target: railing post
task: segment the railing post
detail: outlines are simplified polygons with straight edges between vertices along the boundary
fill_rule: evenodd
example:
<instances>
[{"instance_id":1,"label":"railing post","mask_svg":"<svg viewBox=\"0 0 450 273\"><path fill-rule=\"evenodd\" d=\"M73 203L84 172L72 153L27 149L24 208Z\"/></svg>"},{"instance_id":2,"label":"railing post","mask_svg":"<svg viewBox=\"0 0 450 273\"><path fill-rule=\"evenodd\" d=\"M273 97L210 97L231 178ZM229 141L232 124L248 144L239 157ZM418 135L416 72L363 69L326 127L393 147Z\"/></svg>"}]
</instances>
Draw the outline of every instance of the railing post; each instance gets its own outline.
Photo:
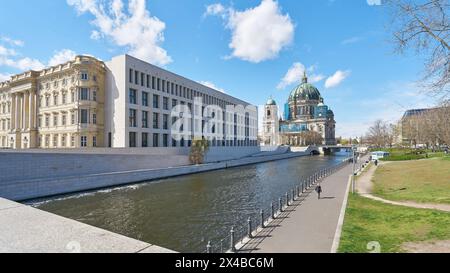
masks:
<instances>
[{"instance_id":1,"label":"railing post","mask_svg":"<svg viewBox=\"0 0 450 273\"><path fill-rule=\"evenodd\" d=\"M210 254L211 252L211 241L208 241L208 243L206 249L207 253Z\"/></svg>"},{"instance_id":2,"label":"railing post","mask_svg":"<svg viewBox=\"0 0 450 273\"><path fill-rule=\"evenodd\" d=\"M279 201L279 207L280 213L283 212L283 206L282 199L280 196Z\"/></svg>"},{"instance_id":3,"label":"railing post","mask_svg":"<svg viewBox=\"0 0 450 273\"><path fill-rule=\"evenodd\" d=\"M261 227L264 228L265 228L265 225L264 212L263 210L260 211L261 219Z\"/></svg>"},{"instance_id":4,"label":"railing post","mask_svg":"<svg viewBox=\"0 0 450 273\"><path fill-rule=\"evenodd\" d=\"M248 237L250 238L254 237L252 235L252 221L250 216L248 219Z\"/></svg>"},{"instance_id":5,"label":"railing post","mask_svg":"<svg viewBox=\"0 0 450 273\"><path fill-rule=\"evenodd\" d=\"M275 219L275 217L274 204L275 203L271 202L271 211L272 219Z\"/></svg>"},{"instance_id":6,"label":"railing post","mask_svg":"<svg viewBox=\"0 0 450 273\"><path fill-rule=\"evenodd\" d=\"M296 202L295 201L295 187L292 191L292 203Z\"/></svg>"},{"instance_id":7,"label":"railing post","mask_svg":"<svg viewBox=\"0 0 450 273\"><path fill-rule=\"evenodd\" d=\"M300 187L298 185L297 188L297 196L300 197L301 195L300 191Z\"/></svg>"},{"instance_id":8,"label":"railing post","mask_svg":"<svg viewBox=\"0 0 450 273\"><path fill-rule=\"evenodd\" d=\"M289 207L289 195L290 194L286 193L286 206Z\"/></svg>"},{"instance_id":9,"label":"railing post","mask_svg":"<svg viewBox=\"0 0 450 273\"><path fill-rule=\"evenodd\" d=\"M231 252L234 252L232 253L236 252L235 241L235 236L234 238L235 234L234 227L232 227L230 233L230 238Z\"/></svg>"},{"instance_id":10,"label":"railing post","mask_svg":"<svg viewBox=\"0 0 450 273\"><path fill-rule=\"evenodd\" d=\"M223 243L224 241L225 240L221 239L220 244L220 253L224 253Z\"/></svg>"},{"instance_id":11,"label":"railing post","mask_svg":"<svg viewBox=\"0 0 450 273\"><path fill-rule=\"evenodd\" d=\"M303 181L302 184L301 188L302 186L302 193L306 192L304 191L305 181Z\"/></svg>"}]
</instances>

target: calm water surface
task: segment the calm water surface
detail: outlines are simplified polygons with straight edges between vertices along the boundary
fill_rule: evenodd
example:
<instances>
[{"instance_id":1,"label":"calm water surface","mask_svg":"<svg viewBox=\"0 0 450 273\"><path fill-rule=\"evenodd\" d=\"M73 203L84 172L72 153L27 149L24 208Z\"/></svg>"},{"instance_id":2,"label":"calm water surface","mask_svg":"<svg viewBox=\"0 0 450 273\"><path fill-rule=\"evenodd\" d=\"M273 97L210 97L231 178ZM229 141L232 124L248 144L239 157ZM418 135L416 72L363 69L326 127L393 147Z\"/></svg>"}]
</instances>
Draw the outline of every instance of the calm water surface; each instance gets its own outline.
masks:
<instances>
[{"instance_id":1,"label":"calm water surface","mask_svg":"<svg viewBox=\"0 0 450 273\"><path fill-rule=\"evenodd\" d=\"M316 171L339 163L347 154L339 154L328 157L304 157L186 176L156 181L130 186L64 197L31 204L40 209L140 240L181 252L203 252L208 240L217 243L228 235L232 226L245 227L248 216L256 216L260 208L268 208L271 202L276 201L300 181L301 177L310 175Z\"/></svg>"}]
</instances>

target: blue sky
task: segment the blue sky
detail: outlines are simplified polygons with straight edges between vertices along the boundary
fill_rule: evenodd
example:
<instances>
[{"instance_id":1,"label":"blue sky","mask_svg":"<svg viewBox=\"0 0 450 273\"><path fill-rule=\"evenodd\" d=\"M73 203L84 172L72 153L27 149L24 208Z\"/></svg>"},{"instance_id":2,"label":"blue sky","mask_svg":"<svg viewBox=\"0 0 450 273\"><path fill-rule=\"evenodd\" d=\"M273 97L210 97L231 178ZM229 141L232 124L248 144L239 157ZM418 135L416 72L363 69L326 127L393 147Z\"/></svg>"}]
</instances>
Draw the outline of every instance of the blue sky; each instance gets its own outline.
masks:
<instances>
[{"instance_id":1,"label":"blue sky","mask_svg":"<svg viewBox=\"0 0 450 273\"><path fill-rule=\"evenodd\" d=\"M415 82L421 77L423 60L411 53L400 56L396 55L387 30L390 19L388 11L379 0L243 0L236 1L162 0L44 0L38 1L16 0L1 2L0 19L0 80L6 80L9 75L30 69L36 69L67 60L75 54L91 54L105 61L116 55L129 53L194 80L215 86L229 94L258 105L264 104L271 95L281 107L286 101L290 92L301 79L302 70L307 69L310 78L319 89L327 104L334 110L337 122L337 136L354 137L364 134L370 123L379 118L392 122L400 118L405 109L432 106L434 101L421 93Z\"/></svg>"}]
</instances>

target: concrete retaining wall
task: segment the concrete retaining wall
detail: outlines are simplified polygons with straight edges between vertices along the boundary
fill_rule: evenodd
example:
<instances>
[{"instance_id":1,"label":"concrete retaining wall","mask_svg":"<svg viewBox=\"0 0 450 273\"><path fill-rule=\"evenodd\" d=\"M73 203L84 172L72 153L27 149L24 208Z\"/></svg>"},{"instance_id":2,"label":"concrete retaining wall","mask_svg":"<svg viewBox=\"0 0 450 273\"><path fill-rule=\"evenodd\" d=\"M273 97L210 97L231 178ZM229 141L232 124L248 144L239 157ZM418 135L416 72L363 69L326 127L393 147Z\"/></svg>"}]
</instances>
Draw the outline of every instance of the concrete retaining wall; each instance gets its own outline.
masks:
<instances>
[{"instance_id":1,"label":"concrete retaining wall","mask_svg":"<svg viewBox=\"0 0 450 273\"><path fill-rule=\"evenodd\" d=\"M216 170L277 160L309 155L308 151L301 153L289 153L274 155L251 157L227 161L196 166L188 166L174 167L155 169L148 169L128 171L119 171L84 175L78 174L72 176L39 178L35 179L27 179L11 181L4 180L0 181L0 196L12 200L20 201L51 196L98 189L158 179L196 173Z\"/></svg>"}]
</instances>

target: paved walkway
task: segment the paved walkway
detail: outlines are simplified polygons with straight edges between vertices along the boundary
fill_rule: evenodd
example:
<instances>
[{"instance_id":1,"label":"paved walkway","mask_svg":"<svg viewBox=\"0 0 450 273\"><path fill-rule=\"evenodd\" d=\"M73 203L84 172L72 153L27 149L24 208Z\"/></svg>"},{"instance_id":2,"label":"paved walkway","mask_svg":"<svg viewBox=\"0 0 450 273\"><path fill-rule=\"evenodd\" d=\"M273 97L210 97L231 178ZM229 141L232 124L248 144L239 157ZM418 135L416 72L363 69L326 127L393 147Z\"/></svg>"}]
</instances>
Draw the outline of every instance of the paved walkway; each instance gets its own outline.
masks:
<instances>
[{"instance_id":1,"label":"paved walkway","mask_svg":"<svg viewBox=\"0 0 450 273\"><path fill-rule=\"evenodd\" d=\"M4 199L0 198L0 253L172 253L173 251L123 236L118 234L94 227L49 213L27 206Z\"/></svg>"},{"instance_id":2,"label":"paved walkway","mask_svg":"<svg viewBox=\"0 0 450 273\"><path fill-rule=\"evenodd\" d=\"M344 202L349 184L349 178L352 166L349 165L324 180L321 184L324 191L322 195L324 197L319 201L313 187L273 221L254 238L244 245L240 252L261 253L331 253Z\"/></svg>"},{"instance_id":3,"label":"paved walkway","mask_svg":"<svg viewBox=\"0 0 450 273\"><path fill-rule=\"evenodd\" d=\"M371 165L370 168L359 177L356 184L357 188L357 192L362 196L368 198L388 204L403 206L422 209L431 209L443 211L450 212L450 205L442 204L434 204L418 203L410 201L393 201L384 199L373 195L373 185L372 180L374 176L375 172L377 168L375 165ZM381 166L388 163L382 162Z\"/></svg>"}]
</instances>

